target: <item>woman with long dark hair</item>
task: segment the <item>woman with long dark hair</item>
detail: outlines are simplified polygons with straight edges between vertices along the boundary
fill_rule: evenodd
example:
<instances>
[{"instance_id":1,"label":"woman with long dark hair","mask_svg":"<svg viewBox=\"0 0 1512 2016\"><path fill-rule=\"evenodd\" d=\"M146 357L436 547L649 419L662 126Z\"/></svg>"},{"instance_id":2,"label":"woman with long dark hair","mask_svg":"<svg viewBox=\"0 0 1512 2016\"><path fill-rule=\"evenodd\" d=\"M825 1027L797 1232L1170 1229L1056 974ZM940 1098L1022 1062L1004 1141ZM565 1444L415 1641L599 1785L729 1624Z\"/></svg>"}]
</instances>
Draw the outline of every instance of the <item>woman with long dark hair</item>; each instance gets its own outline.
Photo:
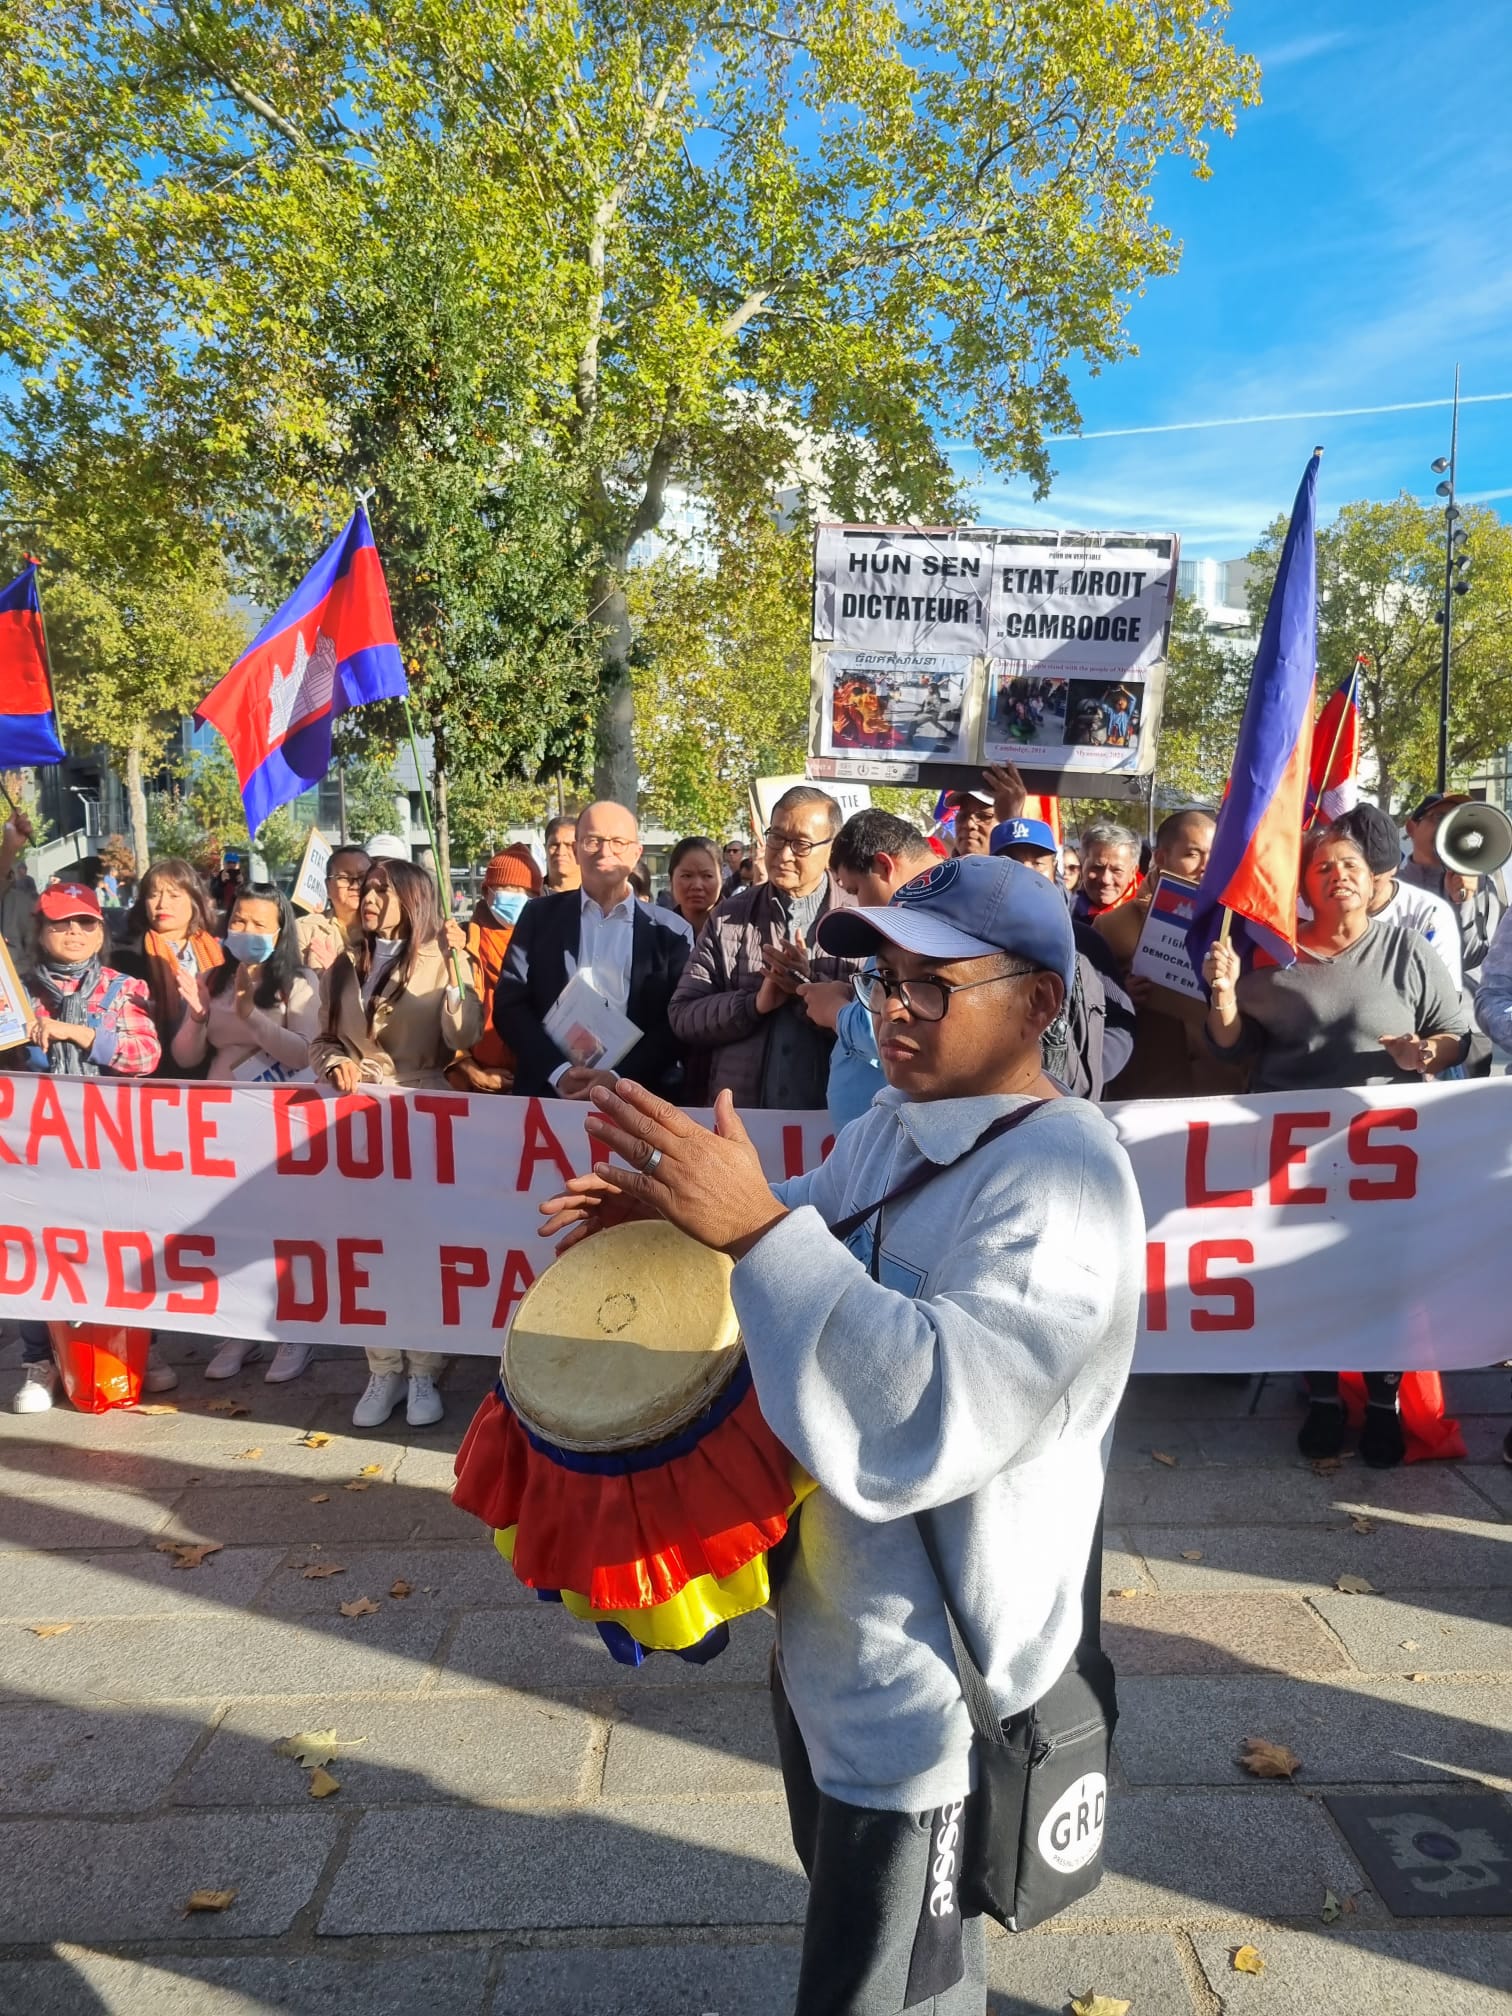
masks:
<instances>
[{"instance_id":1,"label":"woman with long dark hair","mask_svg":"<svg viewBox=\"0 0 1512 2016\"><path fill-rule=\"evenodd\" d=\"M158 1076L201 1076L204 1068L192 1072L174 1062L172 1047L187 1014L183 981L204 975L223 963L217 912L202 877L186 859L166 856L149 867L127 918L117 960L121 970L146 983L162 1051Z\"/></svg>"},{"instance_id":2,"label":"woman with long dark hair","mask_svg":"<svg viewBox=\"0 0 1512 2016\"><path fill-rule=\"evenodd\" d=\"M224 941L225 961L202 976L181 972L178 983L186 1011L171 1045L174 1065L186 1075L250 1083L283 1082L308 1075L310 1044L319 1031L320 996L318 975L302 967L295 914L287 898L269 883L243 887L232 904ZM206 1369L207 1380L229 1379L262 1355L262 1343L230 1338L220 1345ZM310 1360L311 1346L287 1341L278 1346L265 1376L268 1383L283 1383L298 1377Z\"/></svg>"},{"instance_id":3,"label":"woman with long dark hair","mask_svg":"<svg viewBox=\"0 0 1512 2016\"><path fill-rule=\"evenodd\" d=\"M33 918L31 952L21 978L34 1011L27 1049L0 1055L4 1068L32 1068L68 1077L150 1076L159 1064L160 1047L144 983L113 969L99 897L86 884L70 883L51 886L38 898ZM50 1409L58 1382L46 1322L21 1322L23 1382L11 1402L20 1414ZM178 1383L174 1371L149 1359L145 1383L150 1391L169 1390Z\"/></svg>"},{"instance_id":4,"label":"woman with long dark hair","mask_svg":"<svg viewBox=\"0 0 1512 2016\"><path fill-rule=\"evenodd\" d=\"M341 954L323 976L321 1032L311 1046L311 1064L317 1076L344 1092L355 1092L364 1082L410 1089L444 1088L446 1069L458 1051L469 1051L482 1034L482 1009L467 959L462 960L463 987L457 987L450 954L465 951L466 935L458 923L442 920L435 884L427 872L405 861L374 860L365 877L358 915L363 935L355 950ZM445 1408L434 1381L443 1359L440 1353L368 1349L370 1381L353 1414L354 1426L376 1427L388 1419L408 1383L407 1420L414 1427L439 1421Z\"/></svg>"}]
</instances>

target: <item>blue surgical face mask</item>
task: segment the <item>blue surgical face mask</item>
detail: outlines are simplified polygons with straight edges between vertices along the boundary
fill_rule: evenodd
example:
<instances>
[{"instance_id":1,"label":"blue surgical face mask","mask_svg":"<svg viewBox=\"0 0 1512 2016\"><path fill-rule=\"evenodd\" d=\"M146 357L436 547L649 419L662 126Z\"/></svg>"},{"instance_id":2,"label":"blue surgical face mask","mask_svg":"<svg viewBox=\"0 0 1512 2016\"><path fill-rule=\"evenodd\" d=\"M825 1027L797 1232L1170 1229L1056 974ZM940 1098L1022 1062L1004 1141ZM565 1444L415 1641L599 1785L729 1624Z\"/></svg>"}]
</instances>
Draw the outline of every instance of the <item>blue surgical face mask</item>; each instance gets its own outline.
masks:
<instances>
[{"instance_id":1,"label":"blue surgical face mask","mask_svg":"<svg viewBox=\"0 0 1512 2016\"><path fill-rule=\"evenodd\" d=\"M271 959L276 948L276 938L264 933L229 931L223 941L227 953L241 964L262 964Z\"/></svg>"},{"instance_id":2,"label":"blue surgical face mask","mask_svg":"<svg viewBox=\"0 0 1512 2016\"><path fill-rule=\"evenodd\" d=\"M489 907L500 923L512 925L516 922L528 899L527 891L514 887L496 887L488 892Z\"/></svg>"}]
</instances>

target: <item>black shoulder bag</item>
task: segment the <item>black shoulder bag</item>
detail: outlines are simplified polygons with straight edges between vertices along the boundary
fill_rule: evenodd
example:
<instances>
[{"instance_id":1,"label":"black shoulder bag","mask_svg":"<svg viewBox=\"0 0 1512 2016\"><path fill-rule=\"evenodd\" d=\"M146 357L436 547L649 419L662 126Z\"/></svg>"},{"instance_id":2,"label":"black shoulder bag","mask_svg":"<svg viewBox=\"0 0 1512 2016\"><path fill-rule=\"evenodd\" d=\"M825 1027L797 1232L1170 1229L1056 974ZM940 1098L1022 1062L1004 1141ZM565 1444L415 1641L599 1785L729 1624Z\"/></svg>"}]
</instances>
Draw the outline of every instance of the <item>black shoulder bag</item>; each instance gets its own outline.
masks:
<instances>
[{"instance_id":1,"label":"black shoulder bag","mask_svg":"<svg viewBox=\"0 0 1512 2016\"><path fill-rule=\"evenodd\" d=\"M961 1690L973 1730L976 1787L969 1800L960 1898L967 1913L985 1913L1015 1932L1029 1931L1091 1892L1101 1880L1109 1753L1118 1714L1114 1670L1100 1643L1103 1520L1100 1507L1083 1590L1082 1636L1071 1662L1040 1701L1002 1721L952 1607L930 1518L917 1514L916 1525L941 1593ZM882 1212L887 1205L927 1184L952 1164L926 1164L874 1203L829 1227L842 1241L875 1217L870 1272L878 1279L882 1240ZM1033 1116L1044 1100L1007 1114L987 1128L965 1153L969 1155Z\"/></svg>"}]
</instances>

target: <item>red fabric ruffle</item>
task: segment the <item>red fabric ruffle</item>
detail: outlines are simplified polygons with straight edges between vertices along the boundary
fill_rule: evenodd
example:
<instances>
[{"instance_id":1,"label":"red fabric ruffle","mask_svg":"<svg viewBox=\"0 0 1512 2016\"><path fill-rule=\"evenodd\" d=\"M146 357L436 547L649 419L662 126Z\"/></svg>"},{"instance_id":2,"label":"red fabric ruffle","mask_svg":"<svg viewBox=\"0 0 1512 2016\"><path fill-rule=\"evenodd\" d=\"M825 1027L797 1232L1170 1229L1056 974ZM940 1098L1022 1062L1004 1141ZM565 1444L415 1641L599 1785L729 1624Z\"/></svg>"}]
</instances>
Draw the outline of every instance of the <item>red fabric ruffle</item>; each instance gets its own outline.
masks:
<instances>
[{"instance_id":1,"label":"red fabric ruffle","mask_svg":"<svg viewBox=\"0 0 1512 2016\"><path fill-rule=\"evenodd\" d=\"M784 1538L795 1494L795 1466L761 1416L754 1389L688 1450L654 1466L610 1473L579 1469L535 1446L497 1389L484 1399L458 1452L453 1502L496 1530L516 1528L512 1566L520 1580L533 1589L578 1591L597 1610L643 1609L668 1601L697 1576L729 1577Z\"/></svg>"},{"instance_id":2,"label":"red fabric ruffle","mask_svg":"<svg viewBox=\"0 0 1512 2016\"><path fill-rule=\"evenodd\" d=\"M1398 1387L1398 1406L1404 1432L1406 1462L1466 1459L1467 1451L1457 1419L1446 1416L1441 1378L1436 1372L1404 1371ZM1363 1421L1366 1396L1363 1375L1347 1371L1340 1376L1340 1391L1351 1425L1357 1429Z\"/></svg>"}]
</instances>

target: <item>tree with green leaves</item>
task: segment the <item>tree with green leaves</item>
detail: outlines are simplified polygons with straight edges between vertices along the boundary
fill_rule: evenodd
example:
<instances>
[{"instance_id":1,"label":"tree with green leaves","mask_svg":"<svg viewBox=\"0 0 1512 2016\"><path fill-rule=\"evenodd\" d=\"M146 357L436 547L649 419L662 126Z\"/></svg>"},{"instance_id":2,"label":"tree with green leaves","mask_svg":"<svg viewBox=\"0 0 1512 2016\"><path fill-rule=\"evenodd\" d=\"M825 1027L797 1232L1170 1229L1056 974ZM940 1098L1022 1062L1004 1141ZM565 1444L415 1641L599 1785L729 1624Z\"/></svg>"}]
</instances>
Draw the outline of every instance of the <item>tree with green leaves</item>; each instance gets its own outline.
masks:
<instances>
[{"instance_id":1,"label":"tree with green leaves","mask_svg":"<svg viewBox=\"0 0 1512 2016\"><path fill-rule=\"evenodd\" d=\"M1157 804L1186 802L1217 807L1226 788L1248 691L1253 661L1252 642L1239 646L1211 628L1197 603L1178 595L1173 611L1156 769ZM1131 808L1126 805L1120 816L1127 822Z\"/></svg>"},{"instance_id":2,"label":"tree with green leaves","mask_svg":"<svg viewBox=\"0 0 1512 2016\"><path fill-rule=\"evenodd\" d=\"M637 787L627 571L678 487L729 499L731 519L794 489L842 517L945 519L960 505L939 429L970 440L992 468L1049 482L1048 436L1076 426L1070 365L1101 369L1129 352L1128 302L1179 258L1153 207L1154 174L1175 155L1206 175L1208 144L1255 95L1256 69L1224 42L1225 0L929 0L901 14L888 0L745 0L735 9L671 0L545 0L528 10L488 0L460 12L438 0L331 0L318 17L232 0L146 0L129 10L30 0L0 50L0 79L14 136L0 163L0 253L14 327L6 342L32 399L57 402L77 382L180 448L185 492L222 501L289 438L326 441L334 480L352 445L346 415L362 404L351 351L336 357L351 381L332 394L329 302L345 274L381 271L402 295L427 204L447 218L447 270L485 300L487 345L520 389L507 432L512 454L537 451L565 513L601 655L597 788L634 804ZM442 554L418 539L426 586L452 596Z\"/></svg>"},{"instance_id":3,"label":"tree with green leaves","mask_svg":"<svg viewBox=\"0 0 1512 2016\"><path fill-rule=\"evenodd\" d=\"M1348 677L1358 654L1365 655L1360 682L1363 768L1367 787L1389 811L1411 806L1436 780L1442 630L1436 620L1444 592L1443 512L1402 495L1389 503L1352 502L1317 533L1319 702ZM1512 743L1512 529L1485 507L1464 507L1460 521L1471 558L1469 591L1454 598L1449 746L1452 776L1463 780ZM1285 520L1275 522L1252 554L1249 593L1258 620L1268 599L1286 530Z\"/></svg>"}]
</instances>

